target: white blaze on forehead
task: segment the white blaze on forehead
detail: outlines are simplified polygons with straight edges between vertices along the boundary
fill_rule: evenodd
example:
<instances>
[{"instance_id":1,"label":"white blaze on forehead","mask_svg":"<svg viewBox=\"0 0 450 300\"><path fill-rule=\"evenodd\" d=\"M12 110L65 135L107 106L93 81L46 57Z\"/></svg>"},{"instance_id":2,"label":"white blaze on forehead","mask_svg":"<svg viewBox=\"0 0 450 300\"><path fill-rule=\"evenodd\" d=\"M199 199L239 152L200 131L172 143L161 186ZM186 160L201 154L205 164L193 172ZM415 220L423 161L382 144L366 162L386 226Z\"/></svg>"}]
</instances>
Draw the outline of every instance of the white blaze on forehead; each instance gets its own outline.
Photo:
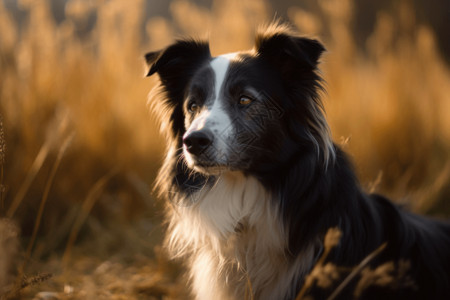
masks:
<instances>
[{"instance_id":1,"label":"white blaze on forehead","mask_svg":"<svg viewBox=\"0 0 450 300\"><path fill-rule=\"evenodd\" d=\"M211 103L206 110L199 114L188 129L186 135L193 131L202 129L204 128L210 130L214 136L214 147L217 152L218 156L227 156L228 150L227 142L233 131L232 120L225 109L224 98L221 93L230 64L237 57L238 53L229 53L231 54L222 55L215 58L210 62L210 66L214 73L215 78L214 85L214 97Z\"/></svg>"},{"instance_id":2,"label":"white blaze on forehead","mask_svg":"<svg viewBox=\"0 0 450 300\"><path fill-rule=\"evenodd\" d=\"M228 151L227 141L233 130L233 127L231 123L231 119L226 112L224 104L224 98L221 94L229 67L231 62L236 59L237 53L231 53L229 54L221 55L212 60L210 64L215 76L215 84L214 88L215 96L206 124L217 138L216 145L216 149L226 155Z\"/></svg>"},{"instance_id":3,"label":"white blaze on forehead","mask_svg":"<svg viewBox=\"0 0 450 300\"><path fill-rule=\"evenodd\" d=\"M227 54L219 56L212 60L210 64L213 71L214 71L215 77L215 96L216 100L218 99L220 91L222 88L224 82L225 76L228 70L231 61L232 61L236 58L237 54L238 53L229 53L231 54Z\"/></svg>"}]
</instances>

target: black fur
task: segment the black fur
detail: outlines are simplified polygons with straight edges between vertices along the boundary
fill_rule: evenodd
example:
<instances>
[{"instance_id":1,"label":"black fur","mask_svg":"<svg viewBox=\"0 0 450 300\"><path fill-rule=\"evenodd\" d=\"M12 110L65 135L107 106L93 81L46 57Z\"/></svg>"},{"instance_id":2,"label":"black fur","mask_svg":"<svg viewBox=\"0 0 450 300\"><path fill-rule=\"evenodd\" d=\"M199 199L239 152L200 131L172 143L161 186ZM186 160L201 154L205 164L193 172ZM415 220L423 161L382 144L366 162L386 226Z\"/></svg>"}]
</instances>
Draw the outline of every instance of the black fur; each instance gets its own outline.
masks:
<instances>
[{"instance_id":1,"label":"black fur","mask_svg":"<svg viewBox=\"0 0 450 300\"><path fill-rule=\"evenodd\" d=\"M257 131L260 138L255 143L261 151L248 153L236 167L236 161L231 168L238 169L247 175L256 177L275 197L288 235L287 255L293 259L308 245L314 244L318 238L322 240L329 227L338 227L342 232L340 243L328 256L328 260L338 266L351 267L357 265L368 255L382 244L387 243L387 248L370 263L373 268L389 261L396 263L406 259L411 265L409 275L416 287L401 285L383 288L374 286L366 290L360 299L450 299L450 226L445 223L417 216L400 209L385 198L378 195L369 195L362 191L348 158L337 145L327 145L326 137L328 133L319 96L322 80L317 71L318 60L325 49L318 41L296 36L284 28L277 28L259 35L253 52L243 53L240 61L230 69L230 81L249 80L253 85L263 90L283 113L263 128L263 132ZM214 175L206 175L187 168L180 158L186 121L185 102L190 86L201 68L212 59L207 43L187 40L177 42L163 51L146 54L146 59L149 69L148 76L157 72L161 80L162 96L157 100L158 110L169 112L162 117L170 130L168 134L173 155L167 159L159 175L158 184L163 195L174 201L172 191L182 192L185 196L193 193L208 183L214 183ZM355 281L340 294L340 299L352 299ZM312 293L316 300L324 298L332 292L318 290ZM303 283L303 278L292 288L298 291Z\"/></svg>"}]
</instances>

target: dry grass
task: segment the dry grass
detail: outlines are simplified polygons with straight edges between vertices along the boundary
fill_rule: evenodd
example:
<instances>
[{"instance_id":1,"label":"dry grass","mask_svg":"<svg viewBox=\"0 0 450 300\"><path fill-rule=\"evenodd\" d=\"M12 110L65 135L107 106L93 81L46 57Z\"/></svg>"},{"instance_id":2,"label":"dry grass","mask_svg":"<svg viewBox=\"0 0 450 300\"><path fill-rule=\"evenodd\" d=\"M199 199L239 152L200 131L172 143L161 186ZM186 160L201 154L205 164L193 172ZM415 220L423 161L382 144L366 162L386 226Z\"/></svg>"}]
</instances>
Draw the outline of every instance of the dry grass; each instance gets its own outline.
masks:
<instances>
[{"instance_id":1,"label":"dry grass","mask_svg":"<svg viewBox=\"0 0 450 300\"><path fill-rule=\"evenodd\" d=\"M13 289L17 275L17 265L19 262L18 252L19 250L19 232L17 227L14 223L7 219L0 219L0 251L1 255L0 264L0 299L5 294L13 290Z\"/></svg>"},{"instance_id":2,"label":"dry grass","mask_svg":"<svg viewBox=\"0 0 450 300\"><path fill-rule=\"evenodd\" d=\"M144 1L95 1L69 0L58 23L54 18L46 1L21 0L16 2L25 17L20 22L0 1L0 155L1 161L0 194L0 216L14 219L21 229L20 239L4 227L0 227L0 249L8 254L0 257L0 290L11 283L9 275L21 277L19 270L32 277L43 272L56 275L41 285L24 288L21 293L30 296L45 290L55 292L61 298L77 298L95 291L104 288L112 296L133 298L143 289L149 298L162 293L174 298L177 293L158 289L158 282L172 290L167 274L174 280L177 269L155 259L154 248L160 241L158 206L149 193L151 183L161 162L164 146L153 119L146 110L146 95L156 79L143 79L142 53L166 46L178 35L209 36L213 55L251 47L256 28L272 19L273 14L266 1L215 0L210 10L186 0L172 0L170 7L171 21L159 16L146 20L143 13ZM329 50L323 59L322 70L327 83L326 108L335 140L343 142L355 161L363 183L368 189L384 192L411 206L413 210L449 217L450 177L450 73L437 48L434 34L429 27L416 23L413 7L403 0L394 12L379 12L375 29L366 40L366 47L357 47L350 26L353 14L353 1L321 0L316 12L294 7L289 10L291 21L304 34L321 37ZM96 278L96 269L108 262L115 266L109 277L89 283L89 278ZM25 255L18 257L24 269L9 270L12 252L4 247L15 247ZM136 288L134 284L144 280L144 273L165 278ZM129 282L120 273L127 274L142 274L142 278ZM76 262L88 261L89 268L77 267ZM115 275L118 279L115 287L105 288L114 281ZM149 268L139 268L138 264L149 264ZM5 239L16 241L8 246ZM65 252L65 263L60 262Z\"/></svg>"},{"instance_id":3,"label":"dry grass","mask_svg":"<svg viewBox=\"0 0 450 300\"><path fill-rule=\"evenodd\" d=\"M314 289L320 289L328 291L327 300L333 300L340 296L344 289L352 288L354 299L360 299L366 289L374 286L395 289L401 288L416 289L415 283L408 274L410 267L410 262L406 260L390 261L380 265L373 269L367 265L385 250L387 243L382 244L361 261L357 266L351 266L347 267L337 266L330 262L326 263L325 262L331 250L339 244L341 233L339 229L335 228L330 228L327 232L324 239L324 250L321 256L311 271L306 277L303 285L295 300L315 300L309 293ZM351 282L356 280L356 285L352 287Z\"/></svg>"}]
</instances>

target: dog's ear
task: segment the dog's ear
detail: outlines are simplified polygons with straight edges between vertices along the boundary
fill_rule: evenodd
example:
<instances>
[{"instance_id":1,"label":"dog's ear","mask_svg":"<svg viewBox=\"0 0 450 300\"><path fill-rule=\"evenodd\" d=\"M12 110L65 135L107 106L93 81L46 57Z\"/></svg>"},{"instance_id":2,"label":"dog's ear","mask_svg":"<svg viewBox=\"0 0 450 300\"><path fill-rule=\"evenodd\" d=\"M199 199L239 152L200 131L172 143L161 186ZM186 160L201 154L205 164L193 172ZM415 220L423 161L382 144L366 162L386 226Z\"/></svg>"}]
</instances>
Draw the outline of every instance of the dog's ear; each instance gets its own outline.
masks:
<instances>
[{"instance_id":1,"label":"dog's ear","mask_svg":"<svg viewBox=\"0 0 450 300\"><path fill-rule=\"evenodd\" d=\"M147 65L146 76L150 76L157 72L163 81L174 76L183 74L191 69L192 66L197 64L200 61L211 57L208 43L192 40L180 40L165 49L154 52L150 52L145 55L145 60Z\"/></svg>"},{"instance_id":2,"label":"dog's ear","mask_svg":"<svg viewBox=\"0 0 450 300\"><path fill-rule=\"evenodd\" d=\"M257 35L255 45L258 55L286 71L295 68L313 70L317 68L319 58L325 50L324 46L317 40L297 36L284 26L274 26Z\"/></svg>"},{"instance_id":3,"label":"dog's ear","mask_svg":"<svg viewBox=\"0 0 450 300\"><path fill-rule=\"evenodd\" d=\"M153 75L156 71L153 69L152 68L153 65L161 54L163 50L159 50L161 51L150 52L146 53L144 57L146 65L145 73L147 77Z\"/></svg>"},{"instance_id":4,"label":"dog's ear","mask_svg":"<svg viewBox=\"0 0 450 300\"><path fill-rule=\"evenodd\" d=\"M152 101L156 111L160 112L165 117L161 117L163 125L163 127L170 126L173 137L182 136L184 131L184 118L182 105L185 94L186 87L195 72L203 63L211 58L211 56L208 43L191 40L179 40L165 49L159 51L147 53L145 59L147 66L146 76L150 76L156 73L159 75L160 81L164 91L164 97L155 97L159 101Z\"/></svg>"}]
</instances>

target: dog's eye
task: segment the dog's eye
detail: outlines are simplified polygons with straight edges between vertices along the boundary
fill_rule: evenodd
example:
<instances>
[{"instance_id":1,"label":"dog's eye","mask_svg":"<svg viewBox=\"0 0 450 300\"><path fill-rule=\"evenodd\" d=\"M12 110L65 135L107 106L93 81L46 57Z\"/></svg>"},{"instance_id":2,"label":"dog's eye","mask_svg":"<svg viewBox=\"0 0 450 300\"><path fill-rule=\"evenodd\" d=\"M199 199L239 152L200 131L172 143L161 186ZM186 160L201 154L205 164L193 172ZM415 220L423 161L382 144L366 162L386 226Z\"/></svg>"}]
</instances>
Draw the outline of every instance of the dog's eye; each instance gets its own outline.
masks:
<instances>
[{"instance_id":1,"label":"dog's eye","mask_svg":"<svg viewBox=\"0 0 450 300\"><path fill-rule=\"evenodd\" d=\"M188 106L188 111L192 113L196 112L197 111L199 107L197 103L193 101L189 103Z\"/></svg>"},{"instance_id":2,"label":"dog's eye","mask_svg":"<svg viewBox=\"0 0 450 300\"><path fill-rule=\"evenodd\" d=\"M244 106L246 106L253 102L254 99L248 96L242 95L241 97L240 95L239 101L239 105Z\"/></svg>"}]
</instances>

